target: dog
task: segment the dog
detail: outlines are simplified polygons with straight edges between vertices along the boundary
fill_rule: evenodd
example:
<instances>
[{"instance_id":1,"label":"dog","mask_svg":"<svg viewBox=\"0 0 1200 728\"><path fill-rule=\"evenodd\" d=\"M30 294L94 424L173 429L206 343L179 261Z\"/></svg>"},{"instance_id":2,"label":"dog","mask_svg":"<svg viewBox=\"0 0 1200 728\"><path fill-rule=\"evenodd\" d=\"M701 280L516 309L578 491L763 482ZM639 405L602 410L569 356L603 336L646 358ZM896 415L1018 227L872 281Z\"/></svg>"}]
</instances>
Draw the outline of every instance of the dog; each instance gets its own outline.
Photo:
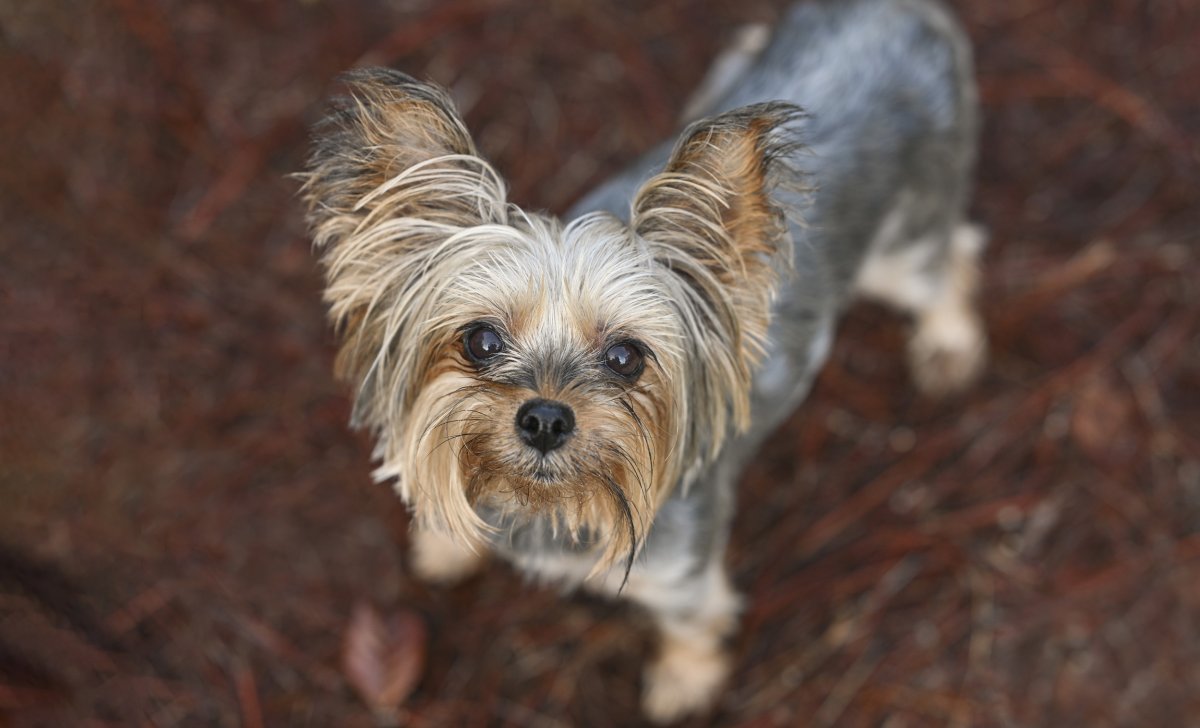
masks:
<instances>
[{"instance_id":1,"label":"dog","mask_svg":"<svg viewBox=\"0 0 1200 728\"><path fill-rule=\"evenodd\" d=\"M341 341L335 371L354 388L352 424L375 435L376 479L391 481L413 512L413 569L426 580L448 583L471 574L492 551L538 579L623 597L648 608L660 630L661 648L644 675L643 712L666 723L712 706L731 668L726 642L734 632L740 605L724 563L737 477L766 436L799 406L829 351L836 319L855 297L875 298L912 315L909 364L919 388L937 395L966 386L984 366L985 338L974 300L982 235L965 217L976 153L978 114L969 43L953 17L933 0L817 0L792 7L765 41L745 43L725 58L692 105L697 120L580 202L564 221L508 203L504 181L480 154L446 91L393 70L361 68L344 77L349 91L317 126L302 193L327 284L324 296Z\"/></svg>"}]
</instances>

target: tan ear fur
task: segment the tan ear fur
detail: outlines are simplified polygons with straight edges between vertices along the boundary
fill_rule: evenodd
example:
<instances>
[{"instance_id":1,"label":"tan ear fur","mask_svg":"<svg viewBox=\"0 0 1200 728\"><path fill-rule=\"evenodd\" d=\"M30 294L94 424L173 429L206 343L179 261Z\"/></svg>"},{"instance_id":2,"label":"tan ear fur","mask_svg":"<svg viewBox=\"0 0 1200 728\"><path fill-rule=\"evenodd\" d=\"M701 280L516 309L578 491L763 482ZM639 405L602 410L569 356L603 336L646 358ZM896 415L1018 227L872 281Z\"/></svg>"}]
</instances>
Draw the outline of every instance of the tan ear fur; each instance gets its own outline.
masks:
<instances>
[{"instance_id":1,"label":"tan ear fur","mask_svg":"<svg viewBox=\"0 0 1200 728\"><path fill-rule=\"evenodd\" d=\"M368 68L349 72L341 77L350 95L333 99L327 116L313 129L313 144L303 194L309 205L309 218L315 232L322 235L317 241L318 247L330 241L329 236L345 229L341 227L330 229L325 226L336 216L362 214L366 205L359 204L388 180L416 164L448 155L478 156L473 141L445 91L390 69Z\"/></svg>"},{"instance_id":2,"label":"tan ear fur","mask_svg":"<svg viewBox=\"0 0 1200 728\"><path fill-rule=\"evenodd\" d=\"M693 408L684 421L690 423L689 449L705 448L693 455L704 456L717 452L730 422L737 427L746 427L749 415L749 393L753 370L762 356L772 300L781 271L789 269L791 246L785 211L773 194L779 186L798 186L798 177L787 163L797 147L791 127L803 114L797 107L777 102L746 107L692 124L681 137L664 172L647 182L634 199L633 228L651 246L657 261L675 274L678 302L694 352Z\"/></svg>"},{"instance_id":3,"label":"tan ear fur","mask_svg":"<svg viewBox=\"0 0 1200 728\"><path fill-rule=\"evenodd\" d=\"M474 142L444 90L389 69L354 70L343 77L350 95L333 101L329 115L314 128L313 148L302 190L316 247L320 249L327 282L325 297L343 343L336 362L339 376L357 386L354 423L378 429L389 412L377 411L387 402L393 418L400 416L419 383L426 352L437 347L407 312L420 309L418 299L434 294L429 288L414 285L434 269L460 263L454 250L446 250L443 243L464 229L507 220L504 184L489 164L477 155ZM394 399L374 397L376 388L384 384L396 390ZM396 351L395 342L405 340L404 351ZM377 381L386 370L389 382Z\"/></svg>"}]
</instances>

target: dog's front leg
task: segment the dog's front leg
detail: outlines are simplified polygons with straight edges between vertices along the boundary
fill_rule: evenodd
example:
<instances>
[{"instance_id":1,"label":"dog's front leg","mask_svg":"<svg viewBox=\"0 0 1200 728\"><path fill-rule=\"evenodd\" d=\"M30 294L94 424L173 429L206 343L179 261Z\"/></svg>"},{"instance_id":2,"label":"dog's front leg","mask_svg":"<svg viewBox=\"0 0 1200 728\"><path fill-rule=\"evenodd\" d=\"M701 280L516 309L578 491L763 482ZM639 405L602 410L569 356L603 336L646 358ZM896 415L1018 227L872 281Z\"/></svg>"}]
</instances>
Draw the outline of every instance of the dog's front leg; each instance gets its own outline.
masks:
<instances>
[{"instance_id":1,"label":"dog's front leg","mask_svg":"<svg viewBox=\"0 0 1200 728\"><path fill-rule=\"evenodd\" d=\"M485 555L466 546L443 533L420 527L414 527L411 533L411 567L421 580L431 584L452 585L464 580L477 572L485 559Z\"/></svg>"},{"instance_id":2,"label":"dog's front leg","mask_svg":"<svg viewBox=\"0 0 1200 728\"><path fill-rule=\"evenodd\" d=\"M645 715L656 722L667 723L711 707L720 695L731 666L727 642L736 629L740 600L732 589L722 559L716 558L700 571L672 578L670 574L643 573L630 577L628 597L650 609L658 628L660 641L657 654L646 668L642 702Z\"/></svg>"}]
</instances>

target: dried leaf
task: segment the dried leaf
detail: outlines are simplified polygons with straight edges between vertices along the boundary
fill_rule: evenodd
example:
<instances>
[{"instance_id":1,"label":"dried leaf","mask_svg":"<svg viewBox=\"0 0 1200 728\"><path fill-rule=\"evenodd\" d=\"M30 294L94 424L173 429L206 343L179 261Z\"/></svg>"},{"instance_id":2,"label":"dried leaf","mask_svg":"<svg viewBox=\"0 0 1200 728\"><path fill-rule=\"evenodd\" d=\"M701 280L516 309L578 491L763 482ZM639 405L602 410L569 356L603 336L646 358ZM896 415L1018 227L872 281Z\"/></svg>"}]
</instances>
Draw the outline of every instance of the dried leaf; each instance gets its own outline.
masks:
<instances>
[{"instance_id":1,"label":"dried leaf","mask_svg":"<svg viewBox=\"0 0 1200 728\"><path fill-rule=\"evenodd\" d=\"M1072 436L1082 449L1097 460L1106 462L1123 459L1133 446L1130 424L1132 413L1132 405L1127 391L1116 384L1111 377L1100 375L1089 378L1084 384L1076 399L1071 425Z\"/></svg>"},{"instance_id":2,"label":"dried leaf","mask_svg":"<svg viewBox=\"0 0 1200 728\"><path fill-rule=\"evenodd\" d=\"M344 637L342 657L342 669L347 679L364 701L378 713L393 714L415 688L422 674L426 656L427 633L423 621L412 610L403 610L384 617L370 603L360 602L356 606Z\"/></svg>"}]
</instances>

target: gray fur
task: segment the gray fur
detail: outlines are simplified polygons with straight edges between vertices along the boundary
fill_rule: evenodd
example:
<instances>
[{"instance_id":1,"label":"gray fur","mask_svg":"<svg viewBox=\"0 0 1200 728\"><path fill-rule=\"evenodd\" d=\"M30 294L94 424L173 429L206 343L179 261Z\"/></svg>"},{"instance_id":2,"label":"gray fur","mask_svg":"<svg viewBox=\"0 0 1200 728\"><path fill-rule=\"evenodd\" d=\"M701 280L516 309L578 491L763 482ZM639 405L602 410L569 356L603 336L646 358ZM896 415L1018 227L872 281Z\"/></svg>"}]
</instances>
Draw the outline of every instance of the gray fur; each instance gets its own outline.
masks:
<instances>
[{"instance_id":1,"label":"gray fur","mask_svg":"<svg viewBox=\"0 0 1200 728\"><path fill-rule=\"evenodd\" d=\"M661 510L633 570L644 575L661 574L683 586L724 554L738 475L767 435L801 403L827 354L837 316L853 297L855 277L867 254L887 255L904 244L932 242L931 261L945 259L954 229L962 223L974 162L978 120L969 45L964 33L941 6L931 0L831 0L795 5L777 27L771 41L742 78L705 115L770 99L798 104L809 113L799 126L805 149L794 162L814 188L808 196L782 199L804 220L790 226L795 240L794 270L780 292L770 330L770 351L754 387L752 427L727 445L718 461L678 489ZM569 549L546 527L529 526L507 534L497 548L536 572L563 578L588 572L571 561L584 558L578 549ZM567 218L603 209L627 221L633 191L664 166L674 142L669 139L578 203ZM879 231L889 212L898 215L899 227L884 239Z\"/></svg>"},{"instance_id":2,"label":"gray fur","mask_svg":"<svg viewBox=\"0 0 1200 728\"><path fill-rule=\"evenodd\" d=\"M738 477L764 440L802 401L829 352L837 317L856 295L871 295L915 315L908 356L919 386L932 392L966 384L982 363L984 341L972 300L980 237L963 223L978 127L969 47L964 34L936 0L814 0L790 9L767 44L745 43L723 62L691 107L710 117L685 131L669 173L642 187L668 163L675 141L666 141L576 205L570 218L599 211L571 227L506 205L499 177L475 153L465 129L443 93L392 72L359 72L354 105L335 117L307 182L319 244L350 237L326 255L335 319L358 328L344 361L360 385L404 330L405 316L430 316L448 330L448 319L437 319L437 287L414 284L437 265L436 281L469 278L462 269L497 230L560 247L533 248L532 260L584 252L616 265L621 285L637 272L620 266L637 262L672 285L658 298L644 296L632 310L660 306L646 321L682 338L665 376L654 381L680 407L648 410L668 419L657 432L676 438L648 450L662 463L652 487L622 491L602 462L597 480L611 488L613 523L512 508L510 502L470 501L452 462L415 456L433 425L505 421L481 410L441 419L470 403L477 384L452 372L434 380L440 386L413 394L416 347L402 348L388 368L393 394L370 397L383 462L376 477L400 477L398 488L410 503L420 494L413 554L416 571L436 581L459 577L479 562L469 546L489 546L536 579L623 595L649 608L659 625L663 649L646 671L643 706L648 716L664 723L711 704L730 667L723 641L734 628L739 604L723 565ZM545 371L512 370L529 391L550 371L574 381L590 366L551 350L531 356ZM415 405L402 396L444 397L469 392L450 406ZM369 312L386 293L390 319L354 317L364 305ZM575 289L545 307L541 321L552 323ZM746 395L761 342L766 353L749 392L748 425ZM618 553L628 544L629 561L616 567L605 546ZM434 244L449 228L463 247ZM724 438L727 420L747 428ZM619 411L605 398L591 412ZM637 529L653 516L639 551ZM414 410L433 424L411 427ZM573 434L607 437L602 426ZM400 270L377 275L381 260ZM362 221L391 215L374 228ZM794 214L785 229L780 209ZM379 210L365 203L386 198Z\"/></svg>"}]
</instances>

